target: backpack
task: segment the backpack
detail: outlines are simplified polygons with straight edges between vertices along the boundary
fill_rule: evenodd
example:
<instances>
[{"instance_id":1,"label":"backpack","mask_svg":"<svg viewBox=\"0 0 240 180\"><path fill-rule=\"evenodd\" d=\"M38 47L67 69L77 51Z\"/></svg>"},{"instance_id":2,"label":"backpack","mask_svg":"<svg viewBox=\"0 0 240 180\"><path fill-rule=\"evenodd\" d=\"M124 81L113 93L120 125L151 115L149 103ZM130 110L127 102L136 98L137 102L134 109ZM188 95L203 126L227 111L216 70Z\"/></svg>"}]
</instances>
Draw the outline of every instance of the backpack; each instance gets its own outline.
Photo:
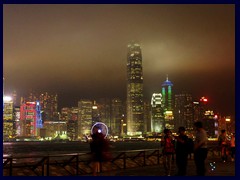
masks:
<instances>
[{"instance_id":1,"label":"backpack","mask_svg":"<svg viewBox=\"0 0 240 180\"><path fill-rule=\"evenodd\" d=\"M175 146L174 141L173 141L169 138L164 138L164 142L163 153L175 153Z\"/></svg>"}]
</instances>

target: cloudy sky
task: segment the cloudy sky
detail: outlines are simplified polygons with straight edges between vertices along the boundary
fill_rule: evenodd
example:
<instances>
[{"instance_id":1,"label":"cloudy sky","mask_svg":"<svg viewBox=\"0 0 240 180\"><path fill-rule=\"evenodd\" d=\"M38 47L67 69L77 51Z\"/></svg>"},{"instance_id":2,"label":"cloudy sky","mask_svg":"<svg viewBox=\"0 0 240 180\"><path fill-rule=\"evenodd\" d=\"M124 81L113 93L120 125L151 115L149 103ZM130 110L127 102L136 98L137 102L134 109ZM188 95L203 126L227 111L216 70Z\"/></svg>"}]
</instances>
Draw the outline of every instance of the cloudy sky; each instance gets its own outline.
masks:
<instances>
[{"instance_id":1,"label":"cloudy sky","mask_svg":"<svg viewBox=\"0 0 240 180\"><path fill-rule=\"evenodd\" d=\"M77 106L77 101L81 98L116 97L126 98L126 79L127 45L132 41L136 41L141 45L143 59L144 93L146 99L150 100L152 92L161 92L161 85L168 73L169 79L174 85L175 92L187 91L193 95L194 99L198 99L202 96L207 97L211 105L224 115L231 115L235 114L235 5L205 4L197 4L193 5L183 4L170 5L158 4L153 5L147 4L114 4L105 4L45 5L3 4L3 73L5 80L5 94L10 94L12 90L16 90L19 96L25 96L31 89L42 92L56 92L59 96L60 107L67 106Z\"/></svg>"}]
</instances>

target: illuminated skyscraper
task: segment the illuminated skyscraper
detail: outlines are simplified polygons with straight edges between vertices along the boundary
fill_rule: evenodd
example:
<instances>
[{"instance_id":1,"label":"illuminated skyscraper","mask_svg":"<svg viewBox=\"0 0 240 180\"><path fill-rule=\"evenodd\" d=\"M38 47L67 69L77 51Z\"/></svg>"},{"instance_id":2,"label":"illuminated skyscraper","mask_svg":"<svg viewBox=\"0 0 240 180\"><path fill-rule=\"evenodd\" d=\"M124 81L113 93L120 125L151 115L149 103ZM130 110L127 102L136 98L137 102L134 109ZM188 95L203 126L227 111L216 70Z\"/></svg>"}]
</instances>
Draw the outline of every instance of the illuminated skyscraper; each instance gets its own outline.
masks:
<instances>
[{"instance_id":1,"label":"illuminated skyscraper","mask_svg":"<svg viewBox=\"0 0 240 180\"><path fill-rule=\"evenodd\" d=\"M143 133L144 131L144 123L143 102L143 76L142 61L142 57L141 48L139 44L135 43L132 43L128 45L127 61L127 134L130 135L139 135Z\"/></svg>"},{"instance_id":2,"label":"illuminated skyscraper","mask_svg":"<svg viewBox=\"0 0 240 180\"><path fill-rule=\"evenodd\" d=\"M163 111L162 98L162 94L160 93L153 93L151 103L151 132L153 132L162 133L164 129L165 126L164 121Z\"/></svg>"},{"instance_id":3,"label":"illuminated skyscraper","mask_svg":"<svg viewBox=\"0 0 240 180\"><path fill-rule=\"evenodd\" d=\"M33 136L37 136L40 135L40 128L44 127L43 126L41 116L41 108L40 103L39 101L35 101L33 102L26 102L26 103L21 105L20 108L20 122L21 130L20 135L29 137Z\"/></svg>"},{"instance_id":4,"label":"illuminated skyscraper","mask_svg":"<svg viewBox=\"0 0 240 180\"><path fill-rule=\"evenodd\" d=\"M165 80L162 84L162 92L163 106L164 112L165 124L165 128L174 130L174 126L173 105L173 94L172 89L173 85L171 81L168 80L168 76L167 75L166 82Z\"/></svg>"},{"instance_id":5,"label":"illuminated skyscraper","mask_svg":"<svg viewBox=\"0 0 240 180\"><path fill-rule=\"evenodd\" d=\"M193 123L194 125L193 118L193 104L192 95L188 93L184 92L175 95L175 103L174 114L175 128L176 132L178 130L177 128L181 126L183 126L186 128L187 132L192 132L193 130Z\"/></svg>"},{"instance_id":6,"label":"illuminated skyscraper","mask_svg":"<svg viewBox=\"0 0 240 180\"><path fill-rule=\"evenodd\" d=\"M59 120L58 107L58 95L56 94L49 94L48 92L42 93L39 94L39 93L32 91L31 91L28 96L27 98L21 98L21 104L23 104L26 102L40 101L41 108L42 114L42 118L43 122L46 121L52 121Z\"/></svg>"},{"instance_id":7,"label":"illuminated skyscraper","mask_svg":"<svg viewBox=\"0 0 240 180\"><path fill-rule=\"evenodd\" d=\"M13 137L15 134L14 119L13 114L14 116L13 111L14 109L13 102L12 98L8 96L4 96L3 99L3 104L4 102L3 108L4 106L3 111L3 140L8 140L8 139Z\"/></svg>"},{"instance_id":8,"label":"illuminated skyscraper","mask_svg":"<svg viewBox=\"0 0 240 180\"><path fill-rule=\"evenodd\" d=\"M113 98L111 102L111 128L110 126L111 134L114 135L123 135L124 133L124 129L123 124L125 123L125 119L124 114L125 113L124 108L123 102L122 100L118 98Z\"/></svg>"},{"instance_id":9,"label":"illuminated skyscraper","mask_svg":"<svg viewBox=\"0 0 240 180\"><path fill-rule=\"evenodd\" d=\"M79 115L79 125L78 123L79 129L79 135L86 135L86 134L90 135L90 131L93 123L93 111L95 111L97 107L98 106L93 106L93 101L88 99L82 99L78 101Z\"/></svg>"}]
</instances>

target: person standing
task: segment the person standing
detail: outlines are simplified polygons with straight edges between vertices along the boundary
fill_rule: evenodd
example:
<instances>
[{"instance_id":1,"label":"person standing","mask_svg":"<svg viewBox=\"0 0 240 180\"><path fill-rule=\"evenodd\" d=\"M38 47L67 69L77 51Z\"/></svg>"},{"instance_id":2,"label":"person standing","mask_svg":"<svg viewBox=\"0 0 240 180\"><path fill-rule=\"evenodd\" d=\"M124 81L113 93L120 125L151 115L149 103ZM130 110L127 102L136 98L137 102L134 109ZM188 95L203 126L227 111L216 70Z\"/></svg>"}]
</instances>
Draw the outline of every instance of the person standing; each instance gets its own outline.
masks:
<instances>
[{"instance_id":1,"label":"person standing","mask_svg":"<svg viewBox=\"0 0 240 180\"><path fill-rule=\"evenodd\" d=\"M175 152L175 148L173 139L171 135L171 131L169 129L165 129L164 132L165 135L164 136L162 140L161 141L161 145L163 148L162 155L163 153L163 163L165 171L167 176L170 176L171 172L172 160L173 155Z\"/></svg>"},{"instance_id":2,"label":"person standing","mask_svg":"<svg viewBox=\"0 0 240 180\"><path fill-rule=\"evenodd\" d=\"M100 171L100 167L101 163L105 161L109 161L111 157L110 157L111 155L109 151L109 145L108 141L107 141L102 133L95 132L97 133L92 134L92 140L90 144L91 154L92 154L93 172L93 176L97 176Z\"/></svg>"},{"instance_id":3,"label":"person standing","mask_svg":"<svg viewBox=\"0 0 240 180\"><path fill-rule=\"evenodd\" d=\"M208 151L207 146L208 139L207 134L204 128L203 127L202 122L198 121L194 123L194 127L196 128L196 136L194 146L194 159L196 167L197 175L200 176L205 176L206 171L205 164L205 159L206 161Z\"/></svg>"},{"instance_id":4,"label":"person standing","mask_svg":"<svg viewBox=\"0 0 240 180\"><path fill-rule=\"evenodd\" d=\"M231 161L234 161L235 159L235 133L233 133L231 137L230 143L231 153Z\"/></svg>"},{"instance_id":5,"label":"person standing","mask_svg":"<svg viewBox=\"0 0 240 180\"><path fill-rule=\"evenodd\" d=\"M227 160L227 154L228 142L226 134L226 130L224 128L222 131L221 129L221 134L219 135L218 140L221 151L221 157L223 162L226 162Z\"/></svg>"},{"instance_id":6,"label":"person standing","mask_svg":"<svg viewBox=\"0 0 240 180\"><path fill-rule=\"evenodd\" d=\"M176 139L177 139L176 146L176 164L178 169L177 176L185 176L186 174L187 165L188 157L188 151L189 153L188 146L188 137L185 133L185 128L180 126L178 132L179 134Z\"/></svg>"}]
</instances>

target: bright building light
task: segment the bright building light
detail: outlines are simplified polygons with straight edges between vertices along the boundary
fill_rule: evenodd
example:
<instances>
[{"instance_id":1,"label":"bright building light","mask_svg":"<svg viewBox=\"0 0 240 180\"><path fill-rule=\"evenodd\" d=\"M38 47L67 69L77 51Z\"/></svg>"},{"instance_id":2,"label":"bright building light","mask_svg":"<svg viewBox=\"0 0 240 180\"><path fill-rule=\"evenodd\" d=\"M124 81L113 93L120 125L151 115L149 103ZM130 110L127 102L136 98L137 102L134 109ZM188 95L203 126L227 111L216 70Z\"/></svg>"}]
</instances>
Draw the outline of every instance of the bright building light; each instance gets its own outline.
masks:
<instances>
[{"instance_id":1,"label":"bright building light","mask_svg":"<svg viewBox=\"0 0 240 180\"><path fill-rule=\"evenodd\" d=\"M226 121L229 122L230 122L230 118L226 118Z\"/></svg>"},{"instance_id":2,"label":"bright building light","mask_svg":"<svg viewBox=\"0 0 240 180\"><path fill-rule=\"evenodd\" d=\"M12 97L8 96L4 96L3 99L4 102L8 102L12 101Z\"/></svg>"}]
</instances>

